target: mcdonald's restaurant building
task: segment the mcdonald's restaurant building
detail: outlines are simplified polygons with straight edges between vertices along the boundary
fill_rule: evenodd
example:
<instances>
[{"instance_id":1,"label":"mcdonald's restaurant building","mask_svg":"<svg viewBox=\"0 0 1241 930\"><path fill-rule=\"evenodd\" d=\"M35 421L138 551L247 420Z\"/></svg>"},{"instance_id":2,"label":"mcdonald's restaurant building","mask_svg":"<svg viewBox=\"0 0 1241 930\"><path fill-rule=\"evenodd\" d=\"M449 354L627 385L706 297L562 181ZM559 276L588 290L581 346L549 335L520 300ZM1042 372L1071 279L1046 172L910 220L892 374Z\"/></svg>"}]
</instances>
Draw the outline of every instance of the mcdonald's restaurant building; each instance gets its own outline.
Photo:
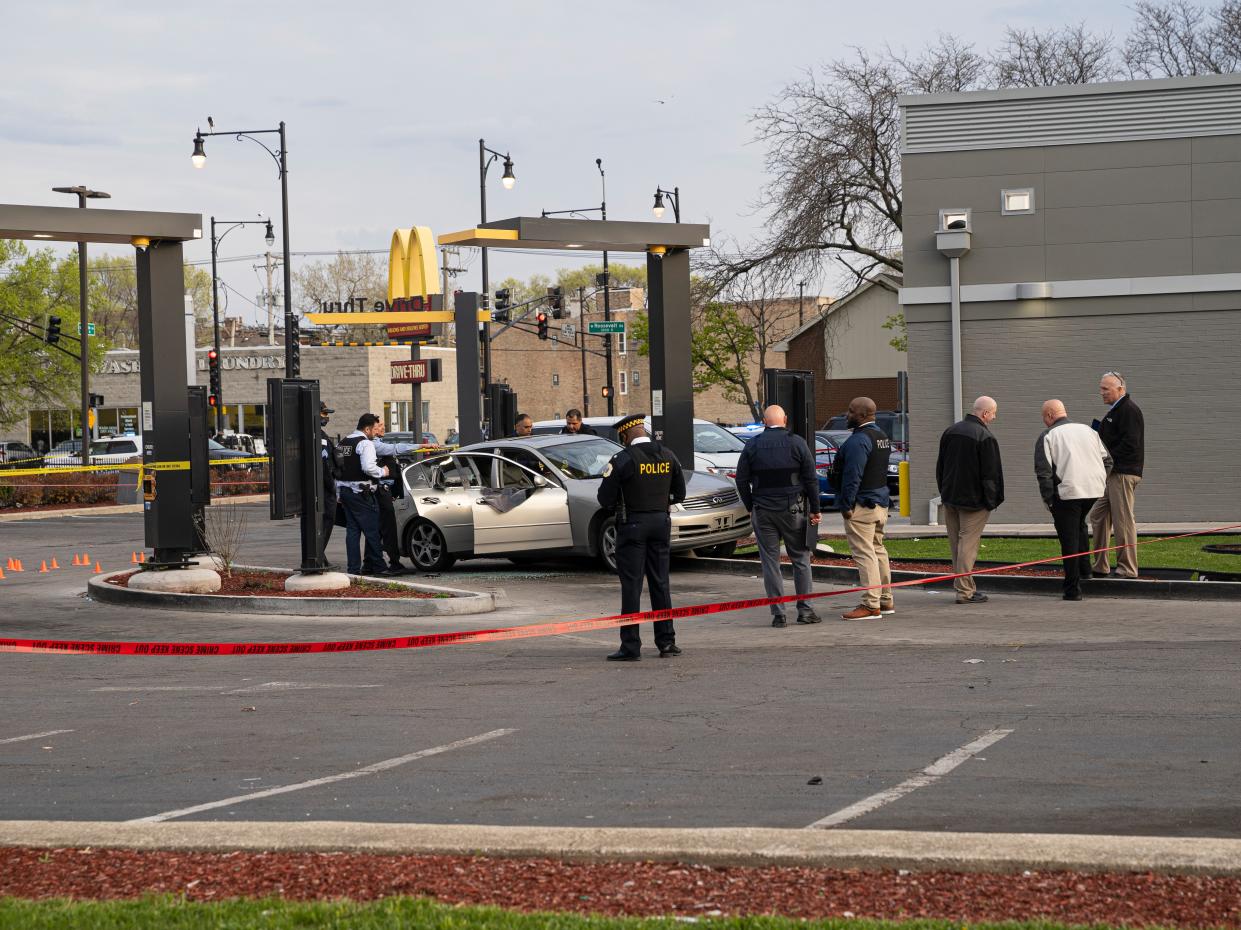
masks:
<instances>
[{"instance_id":1,"label":"mcdonald's restaurant building","mask_svg":"<svg viewBox=\"0 0 1241 930\"><path fill-rule=\"evenodd\" d=\"M328 431L342 436L352 431L360 414L372 412L383 416L389 430L408 430L413 410L411 384L392 384L391 362L409 361L410 349L406 346L321 346L301 345L302 376L320 381L320 395L335 411ZM221 356L225 431L263 437L267 421L266 398L268 378L284 376L284 346L267 344L223 346ZM124 349L107 352L101 370L91 376L90 391L103 396L91 434L94 439L139 431L140 367L138 350ZM422 346L421 358L441 360L442 381L420 385L424 427L442 441L456 425L455 357L452 348ZM70 408L31 408L25 420L0 433L0 439L22 441L43 452L66 440L81 438L80 415L71 403ZM197 384L207 385L207 346L197 349L195 363Z\"/></svg>"}]
</instances>

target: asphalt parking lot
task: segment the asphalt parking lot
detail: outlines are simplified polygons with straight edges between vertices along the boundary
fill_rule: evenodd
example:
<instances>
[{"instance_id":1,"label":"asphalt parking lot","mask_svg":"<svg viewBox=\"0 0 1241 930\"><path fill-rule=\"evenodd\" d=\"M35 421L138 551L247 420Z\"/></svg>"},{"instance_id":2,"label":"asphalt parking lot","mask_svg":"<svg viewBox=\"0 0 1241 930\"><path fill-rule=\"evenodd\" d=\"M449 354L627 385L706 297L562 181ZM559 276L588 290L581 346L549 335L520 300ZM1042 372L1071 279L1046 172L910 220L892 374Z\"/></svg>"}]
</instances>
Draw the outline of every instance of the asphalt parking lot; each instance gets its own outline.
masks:
<instances>
[{"instance_id":1,"label":"asphalt parking lot","mask_svg":"<svg viewBox=\"0 0 1241 930\"><path fill-rule=\"evenodd\" d=\"M616 639L611 632L412 651L275 657L153 658L0 654L0 819L121 820L328 820L594 826L747 826L1173 835L1241 837L1241 686L1241 612L1235 604L1097 599L1072 605L1050 597L998 595L985 607L956 607L944 593L901 591L896 616L866 626L832 621L852 600L820 599L821 626L771 629L765 609L678 621L681 658L619 665L602 661ZM28 571L0 581L0 635L90 639L276 640L349 638L530 623L615 613L620 599L616 580L588 563L515 566L505 561L464 562L440 579L453 587L505 590L512 606L474 617L369 621L138 610L87 601L82 568L38 575L30 565L85 549L107 569L122 567L143 541L138 514L0 523L0 558L21 557ZM761 594L758 579L702 573L686 560L673 573L674 602L687 604ZM289 566L297 560L296 523L272 524L263 506L252 506L245 562ZM343 533L337 533L329 556L343 562Z\"/></svg>"}]
</instances>

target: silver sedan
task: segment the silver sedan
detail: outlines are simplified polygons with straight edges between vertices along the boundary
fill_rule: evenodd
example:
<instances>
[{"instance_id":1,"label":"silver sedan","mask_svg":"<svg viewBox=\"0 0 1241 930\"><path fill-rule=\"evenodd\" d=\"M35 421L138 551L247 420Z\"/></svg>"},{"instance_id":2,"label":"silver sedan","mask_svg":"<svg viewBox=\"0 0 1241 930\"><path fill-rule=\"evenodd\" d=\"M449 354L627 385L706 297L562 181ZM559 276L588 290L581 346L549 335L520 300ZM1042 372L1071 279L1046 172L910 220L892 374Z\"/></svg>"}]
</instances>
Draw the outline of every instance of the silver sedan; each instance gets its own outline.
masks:
<instances>
[{"instance_id":1,"label":"silver sedan","mask_svg":"<svg viewBox=\"0 0 1241 930\"><path fill-rule=\"evenodd\" d=\"M401 550L423 571L444 571L460 558L500 556L523 560L552 555L588 556L598 558L615 571L616 532L614 518L599 507L597 495L604 468L621 446L602 437L550 435L479 443L404 467L402 474L405 495L395 501ZM671 547L673 552L697 551L716 556L731 555L738 539L750 534L750 522L734 485L727 480L696 472L686 472L687 500L671 507Z\"/></svg>"}]
</instances>

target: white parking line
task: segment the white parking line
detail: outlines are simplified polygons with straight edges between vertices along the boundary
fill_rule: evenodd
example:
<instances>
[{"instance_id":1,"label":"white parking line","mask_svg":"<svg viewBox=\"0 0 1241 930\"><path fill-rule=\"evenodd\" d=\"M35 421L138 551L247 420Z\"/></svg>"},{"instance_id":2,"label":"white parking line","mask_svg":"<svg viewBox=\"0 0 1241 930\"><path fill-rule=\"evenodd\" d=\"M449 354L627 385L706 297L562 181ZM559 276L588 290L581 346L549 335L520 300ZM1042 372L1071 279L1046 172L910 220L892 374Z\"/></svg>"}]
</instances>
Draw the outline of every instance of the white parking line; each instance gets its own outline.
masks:
<instances>
[{"instance_id":1,"label":"white parking line","mask_svg":"<svg viewBox=\"0 0 1241 930\"><path fill-rule=\"evenodd\" d=\"M806 829L828 829L853 820L895 801L919 788L932 784L975 755L1012 733L1012 729L993 729L932 763L917 775L891 788L863 799L809 825Z\"/></svg>"},{"instance_id":2,"label":"white parking line","mask_svg":"<svg viewBox=\"0 0 1241 930\"><path fill-rule=\"evenodd\" d=\"M0 739L0 744L15 743L15 742L31 740L74 732L72 729L61 729L8 738Z\"/></svg>"},{"instance_id":3,"label":"white parking line","mask_svg":"<svg viewBox=\"0 0 1241 930\"><path fill-rule=\"evenodd\" d=\"M290 785L282 786L131 820L130 823L157 823L206 811L231 806L249 801L298 791L374 774L420 759L471 746L514 733L516 729L498 729L472 737L371 764L362 768L339 774L310 780Z\"/></svg>"}]
</instances>

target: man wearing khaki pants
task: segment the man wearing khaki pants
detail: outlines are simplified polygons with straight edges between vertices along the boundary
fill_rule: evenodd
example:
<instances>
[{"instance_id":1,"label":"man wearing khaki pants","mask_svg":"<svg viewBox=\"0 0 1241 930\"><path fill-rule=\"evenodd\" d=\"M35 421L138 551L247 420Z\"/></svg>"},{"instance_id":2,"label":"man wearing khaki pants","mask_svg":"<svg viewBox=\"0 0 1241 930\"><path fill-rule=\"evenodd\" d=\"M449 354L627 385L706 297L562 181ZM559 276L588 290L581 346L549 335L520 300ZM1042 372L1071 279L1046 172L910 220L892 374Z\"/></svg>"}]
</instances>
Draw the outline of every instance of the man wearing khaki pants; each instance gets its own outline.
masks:
<instances>
[{"instance_id":1,"label":"man wearing khaki pants","mask_svg":"<svg viewBox=\"0 0 1241 930\"><path fill-rule=\"evenodd\" d=\"M836 500L844 520L846 537L859 572L860 585L868 590L862 591L862 604L843 614L842 619L846 621L876 619L895 612L888 555L884 546L884 534L890 503L887 476L892 441L875 423L876 402L866 397L858 397L849 404L848 423L854 434L839 448L833 464L832 482L836 490Z\"/></svg>"},{"instance_id":2,"label":"man wearing khaki pants","mask_svg":"<svg viewBox=\"0 0 1241 930\"><path fill-rule=\"evenodd\" d=\"M1142 477L1144 461L1144 418L1142 412L1128 394L1125 379L1118 371L1108 371L1102 377L1099 385L1100 397L1110 408L1101 421L1095 420L1092 424L1113 460L1113 466L1107 477L1105 492L1090 510L1089 519L1092 529L1092 549L1108 548L1110 534L1115 535L1117 567L1114 572L1110 571L1109 552L1099 552L1094 556L1094 577L1119 576L1133 579L1138 576L1136 549L1137 536L1134 503L1135 490Z\"/></svg>"},{"instance_id":3,"label":"man wearing khaki pants","mask_svg":"<svg viewBox=\"0 0 1241 930\"><path fill-rule=\"evenodd\" d=\"M978 592L972 575L982 534L991 512L1004 501L1003 473L998 443L988 426L997 416L997 403L992 397L982 396L975 401L971 414L947 429L941 437L936 467L937 484L943 507L953 561L954 583L957 604L986 603L987 596Z\"/></svg>"}]
</instances>

